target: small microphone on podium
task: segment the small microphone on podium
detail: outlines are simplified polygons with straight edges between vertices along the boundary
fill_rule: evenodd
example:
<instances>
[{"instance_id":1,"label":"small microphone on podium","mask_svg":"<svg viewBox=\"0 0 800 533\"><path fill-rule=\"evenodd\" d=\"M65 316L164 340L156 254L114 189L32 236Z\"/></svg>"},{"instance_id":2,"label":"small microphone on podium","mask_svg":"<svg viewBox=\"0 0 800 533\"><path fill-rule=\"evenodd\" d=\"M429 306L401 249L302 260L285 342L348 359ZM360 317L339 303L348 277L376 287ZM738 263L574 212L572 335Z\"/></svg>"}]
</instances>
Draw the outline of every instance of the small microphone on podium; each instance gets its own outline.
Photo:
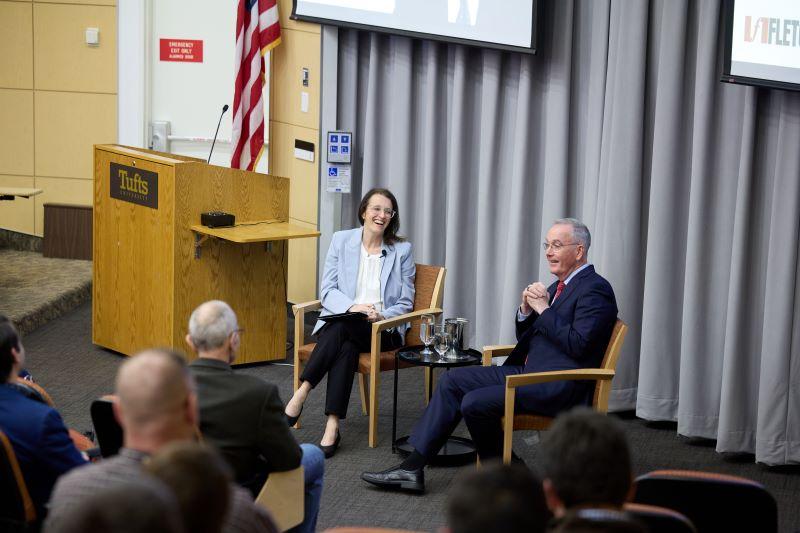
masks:
<instances>
[{"instance_id":1,"label":"small microphone on podium","mask_svg":"<svg viewBox=\"0 0 800 533\"><path fill-rule=\"evenodd\" d=\"M222 109L219 119L218 123L212 143L211 149L208 158L207 163L211 164L210 163L211 155L212 155L215 143L218 133L222 118L226 111L228 110L229 106L225 104Z\"/></svg>"}]
</instances>

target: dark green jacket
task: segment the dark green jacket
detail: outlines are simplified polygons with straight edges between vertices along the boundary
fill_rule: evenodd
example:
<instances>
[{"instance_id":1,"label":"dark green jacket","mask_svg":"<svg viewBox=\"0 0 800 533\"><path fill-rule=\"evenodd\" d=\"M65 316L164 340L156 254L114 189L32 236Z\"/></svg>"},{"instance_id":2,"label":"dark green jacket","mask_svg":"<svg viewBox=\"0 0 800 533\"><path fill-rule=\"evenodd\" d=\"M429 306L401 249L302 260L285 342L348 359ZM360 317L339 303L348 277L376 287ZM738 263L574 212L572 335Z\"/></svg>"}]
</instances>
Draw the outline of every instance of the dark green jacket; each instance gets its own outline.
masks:
<instances>
[{"instance_id":1,"label":"dark green jacket","mask_svg":"<svg viewBox=\"0 0 800 533\"><path fill-rule=\"evenodd\" d=\"M286 471L299 467L302 453L287 424L284 414L284 408L276 386L253 376L234 373L230 365L218 360L199 358L188 366L196 381L201 433L205 441L218 449L233 468L237 482L247 482L260 472Z\"/></svg>"}]
</instances>

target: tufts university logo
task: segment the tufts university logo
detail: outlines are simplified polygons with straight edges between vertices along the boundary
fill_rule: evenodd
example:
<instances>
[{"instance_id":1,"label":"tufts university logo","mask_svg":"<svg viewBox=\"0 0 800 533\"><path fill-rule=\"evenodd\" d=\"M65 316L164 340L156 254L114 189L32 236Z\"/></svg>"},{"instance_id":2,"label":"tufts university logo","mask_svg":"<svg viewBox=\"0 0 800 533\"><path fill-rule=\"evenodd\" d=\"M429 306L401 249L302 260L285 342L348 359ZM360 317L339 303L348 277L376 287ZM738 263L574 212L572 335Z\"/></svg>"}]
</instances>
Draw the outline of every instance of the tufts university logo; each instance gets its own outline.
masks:
<instances>
[{"instance_id":1,"label":"tufts university logo","mask_svg":"<svg viewBox=\"0 0 800 533\"><path fill-rule=\"evenodd\" d=\"M122 165L117 163L110 163L110 196L116 199L158 209L158 174L154 172L140 169L135 167Z\"/></svg>"}]
</instances>

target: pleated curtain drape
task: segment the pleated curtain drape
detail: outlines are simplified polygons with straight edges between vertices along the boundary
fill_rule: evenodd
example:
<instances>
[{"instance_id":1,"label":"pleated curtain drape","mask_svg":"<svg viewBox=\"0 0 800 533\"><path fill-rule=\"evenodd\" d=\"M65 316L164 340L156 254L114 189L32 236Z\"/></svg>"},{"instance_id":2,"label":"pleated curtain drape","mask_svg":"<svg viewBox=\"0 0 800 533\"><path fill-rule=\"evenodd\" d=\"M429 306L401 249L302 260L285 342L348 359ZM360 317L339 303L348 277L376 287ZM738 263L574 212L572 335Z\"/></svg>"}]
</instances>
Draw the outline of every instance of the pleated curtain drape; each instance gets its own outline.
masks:
<instances>
[{"instance_id":1,"label":"pleated curtain drape","mask_svg":"<svg viewBox=\"0 0 800 533\"><path fill-rule=\"evenodd\" d=\"M720 0L678 0L544 0L539 53L534 56L351 30L339 30L336 126L355 132L354 191L343 199L344 227L356 225L355 211L362 191L384 185L398 195L402 231L413 244L417 262L446 265L445 314L472 320L472 345L514 342L514 315L523 286L533 281L553 282L539 246L553 219L572 215L586 222L593 234L589 259L615 289L621 318L631 326L615 378L611 409L636 409L637 415L650 420L677 420L680 434L716 439L719 452L754 452L758 462L780 465L800 460L800 94L720 83L723 41Z\"/></svg>"}]
</instances>

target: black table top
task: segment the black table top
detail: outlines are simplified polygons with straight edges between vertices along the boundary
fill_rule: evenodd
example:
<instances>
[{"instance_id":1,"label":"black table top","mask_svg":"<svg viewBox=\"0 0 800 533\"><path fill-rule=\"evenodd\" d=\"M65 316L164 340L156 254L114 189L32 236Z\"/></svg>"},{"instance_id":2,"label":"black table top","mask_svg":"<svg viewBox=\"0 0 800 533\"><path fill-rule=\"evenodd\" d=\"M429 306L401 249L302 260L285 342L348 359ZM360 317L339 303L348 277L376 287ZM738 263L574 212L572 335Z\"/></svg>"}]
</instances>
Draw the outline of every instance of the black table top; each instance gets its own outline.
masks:
<instances>
[{"instance_id":1,"label":"black table top","mask_svg":"<svg viewBox=\"0 0 800 533\"><path fill-rule=\"evenodd\" d=\"M418 366L439 367L449 368L476 365L482 364L482 354L476 350L472 349L465 351L457 350L458 354L464 358L452 359L441 358L431 347L432 355L421 355L420 353L425 347L419 346L405 349L400 351L398 355L399 359L406 363Z\"/></svg>"}]
</instances>

